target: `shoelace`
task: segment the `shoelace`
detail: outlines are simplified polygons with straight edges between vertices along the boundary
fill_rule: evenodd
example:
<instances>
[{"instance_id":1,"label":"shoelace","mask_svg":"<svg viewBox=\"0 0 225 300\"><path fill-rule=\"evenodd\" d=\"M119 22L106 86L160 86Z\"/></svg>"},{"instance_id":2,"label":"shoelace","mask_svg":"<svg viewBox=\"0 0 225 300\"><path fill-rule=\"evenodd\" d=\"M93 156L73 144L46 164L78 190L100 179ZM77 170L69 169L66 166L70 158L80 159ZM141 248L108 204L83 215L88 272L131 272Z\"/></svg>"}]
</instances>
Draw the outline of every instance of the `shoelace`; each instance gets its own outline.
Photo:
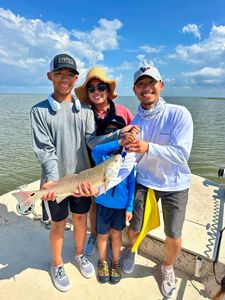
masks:
<instances>
[{"instance_id":1,"label":"shoelace","mask_svg":"<svg viewBox=\"0 0 225 300\"><path fill-rule=\"evenodd\" d=\"M163 270L163 273L165 281L167 281L167 284L169 282L173 282L174 281L173 277L173 273L171 269L171 271L165 270Z\"/></svg>"},{"instance_id":2,"label":"shoelace","mask_svg":"<svg viewBox=\"0 0 225 300\"><path fill-rule=\"evenodd\" d=\"M82 265L85 265L89 263L88 259L83 255L82 257L81 255L81 261Z\"/></svg>"},{"instance_id":3,"label":"shoelace","mask_svg":"<svg viewBox=\"0 0 225 300\"><path fill-rule=\"evenodd\" d=\"M55 276L57 278L62 278L66 275L65 272L64 268L65 267L61 266L57 268L57 272Z\"/></svg>"}]
</instances>

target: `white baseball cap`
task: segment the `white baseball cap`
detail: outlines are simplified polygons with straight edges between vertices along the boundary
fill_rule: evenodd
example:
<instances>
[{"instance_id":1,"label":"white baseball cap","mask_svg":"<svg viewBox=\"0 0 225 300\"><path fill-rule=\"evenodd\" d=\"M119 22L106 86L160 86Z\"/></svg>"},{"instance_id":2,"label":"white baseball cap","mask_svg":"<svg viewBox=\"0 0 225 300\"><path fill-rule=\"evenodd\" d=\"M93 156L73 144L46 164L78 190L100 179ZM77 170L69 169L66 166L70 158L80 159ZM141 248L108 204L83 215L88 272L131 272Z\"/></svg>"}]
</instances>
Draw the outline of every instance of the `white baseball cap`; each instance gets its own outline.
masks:
<instances>
[{"instance_id":1,"label":"white baseball cap","mask_svg":"<svg viewBox=\"0 0 225 300\"><path fill-rule=\"evenodd\" d=\"M153 66L147 65L140 67L140 69L134 73L134 85L138 79L143 76L148 76L153 78L158 81L162 81L161 75L160 74L157 68Z\"/></svg>"}]
</instances>

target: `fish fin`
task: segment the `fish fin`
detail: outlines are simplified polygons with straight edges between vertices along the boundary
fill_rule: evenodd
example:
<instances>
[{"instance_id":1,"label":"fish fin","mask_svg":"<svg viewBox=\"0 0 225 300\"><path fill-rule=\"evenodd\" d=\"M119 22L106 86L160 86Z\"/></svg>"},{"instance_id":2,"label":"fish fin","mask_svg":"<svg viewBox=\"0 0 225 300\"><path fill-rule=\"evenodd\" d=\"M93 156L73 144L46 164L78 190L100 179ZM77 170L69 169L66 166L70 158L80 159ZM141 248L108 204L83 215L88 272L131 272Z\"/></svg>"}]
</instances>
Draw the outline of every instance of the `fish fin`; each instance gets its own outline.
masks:
<instances>
[{"instance_id":1,"label":"fish fin","mask_svg":"<svg viewBox=\"0 0 225 300\"><path fill-rule=\"evenodd\" d=\"M29 207L36 201L33 201L30 197L30 196L39 191L34 190L32 191L24 191L12 193L12 194L17 200L20 207L21 212L24 213L27 209L28 211Z\"/></svg>"},{"instance_id":2,"label":"fish fin","mask_svg":"<svg viewBox=\"0 0 225 300\"><path fill-rule=\"evenodd\" d=\"M79 175L75 173L68 175L64 177L63 178L58 180L58 181L53 184L54 186L54 184L57 185L60 183L65 181L66 180L67 180L75 175Z\"/></svg>"}]
</instances>

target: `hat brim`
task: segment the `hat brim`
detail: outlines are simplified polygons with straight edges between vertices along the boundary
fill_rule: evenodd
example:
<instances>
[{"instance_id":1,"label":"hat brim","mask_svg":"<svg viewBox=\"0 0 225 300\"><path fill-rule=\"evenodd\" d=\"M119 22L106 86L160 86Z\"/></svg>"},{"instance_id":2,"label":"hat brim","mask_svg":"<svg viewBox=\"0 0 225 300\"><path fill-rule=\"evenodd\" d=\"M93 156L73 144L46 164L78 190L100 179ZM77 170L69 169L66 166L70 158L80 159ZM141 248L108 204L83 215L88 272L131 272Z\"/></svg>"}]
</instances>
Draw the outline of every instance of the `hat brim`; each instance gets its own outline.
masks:
<instances>
[{"instance_id":1,"label":"hat brim","mask_svg":"<svg viewBox=\"0 0 225 300\"><path fill-rule=\"evenodd\" d=\"M123 117L117 115L111 114L113 115L108 115L100 124L97 128L96 133L98 135L103 135L107 127L112 124L116 125L118 129L120 129L126 126L126 123Z\"/></svg>"},{"instance_id":2,"label":"hat brim","mask_svg":"<svg viewBox=\"0 0 225 300\"><path fill-rule=\"evenodd\" d=\"M108 98L111 100L113 100L117 97L117 93L115 91L116 85L116 81L103 78L101 76L93 75L94 76L89 76L81 86L74 89L75 93L77 97L81 102L88 103L90 104L91 103L89 99L86 86L89 81L94 78L98 79L103 82L108 84L109 88L109 94Z\"/></svg>"},{"instance_id":3,"label":"hat brim","mask_svg":"<svg viewBox=\"0 0 225 300\"><path fill-rule=\"evenodd\" d=\"M78 76L79 74L79 72L74 68L70 66L72 65L68 64L61 64L60 67L56 68L52 70L53 72L63 68L67 68L73 70Z\"/></svg>"}]
</instances>

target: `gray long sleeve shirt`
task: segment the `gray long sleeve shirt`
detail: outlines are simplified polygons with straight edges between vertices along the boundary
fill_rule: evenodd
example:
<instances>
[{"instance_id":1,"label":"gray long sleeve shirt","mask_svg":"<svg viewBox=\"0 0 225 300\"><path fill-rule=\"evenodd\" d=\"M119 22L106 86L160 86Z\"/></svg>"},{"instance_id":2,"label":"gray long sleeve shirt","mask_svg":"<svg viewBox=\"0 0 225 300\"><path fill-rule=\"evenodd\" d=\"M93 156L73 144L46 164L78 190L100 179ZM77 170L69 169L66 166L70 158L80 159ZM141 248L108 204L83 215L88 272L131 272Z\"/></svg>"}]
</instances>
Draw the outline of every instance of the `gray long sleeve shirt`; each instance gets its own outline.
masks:
<instances>
[{"instance_id":1,"label":"gray long sleeve shirt","mask_svg":"<svg viewBox=\"0 0 225 300\"><path fill-rule=\"evenodd\" d=\"M70 102L64 102L60 103L55 101L50 94L49 98L33 106L31 110L31 128L33 148L38 160L41 164L42 169L41 184L46 181L51 180L55 181L69 174L78 173L90 167L90 162L87 149L87 145L91 148L99 143L116 138L119 135L111 135L107 138L95 136L95 124L93 112L89 106L81 103L77 100Z\"/></svg>"}]
</instances>

